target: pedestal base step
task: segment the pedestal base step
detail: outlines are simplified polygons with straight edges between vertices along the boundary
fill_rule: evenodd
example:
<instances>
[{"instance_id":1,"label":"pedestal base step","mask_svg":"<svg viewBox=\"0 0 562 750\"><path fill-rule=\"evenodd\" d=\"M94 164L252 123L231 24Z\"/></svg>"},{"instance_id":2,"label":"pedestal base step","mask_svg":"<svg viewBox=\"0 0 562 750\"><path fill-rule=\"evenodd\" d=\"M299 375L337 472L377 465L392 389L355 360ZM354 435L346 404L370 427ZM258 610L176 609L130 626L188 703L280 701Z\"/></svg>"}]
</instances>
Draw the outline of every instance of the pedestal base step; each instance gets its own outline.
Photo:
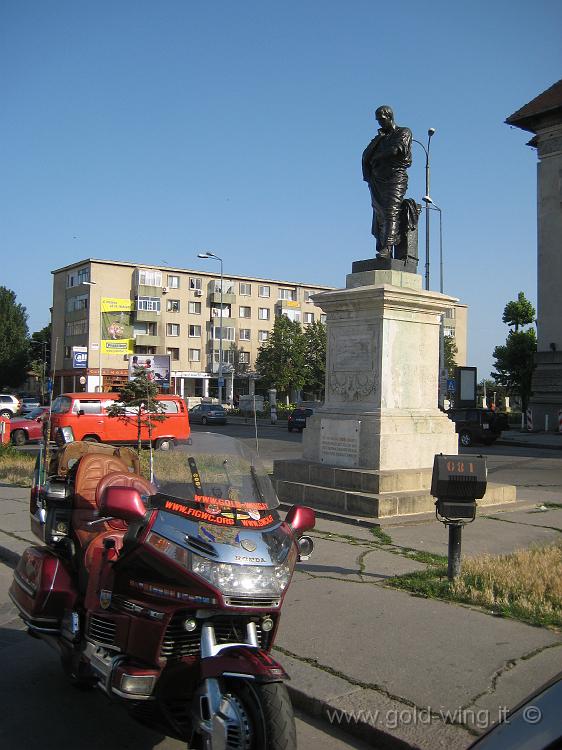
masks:
<instances>
[{"instance_id":1,"label":"pedestal base step","mask_svg":"<svg viewBox=\"0 0 562 750\"><path fill-rule=\"evenodd\" d=\"M275 488L279 498L282 502L307 505L313 508L324 509L344 515L379 518L433 512L435 507L435 500L427 490L407 491L402 492L370 494L273 479ZM477 501L479 506L494 505L516 502L516 488L511 485L489 483L484 498Z\"/></svg>"}]
</instances>

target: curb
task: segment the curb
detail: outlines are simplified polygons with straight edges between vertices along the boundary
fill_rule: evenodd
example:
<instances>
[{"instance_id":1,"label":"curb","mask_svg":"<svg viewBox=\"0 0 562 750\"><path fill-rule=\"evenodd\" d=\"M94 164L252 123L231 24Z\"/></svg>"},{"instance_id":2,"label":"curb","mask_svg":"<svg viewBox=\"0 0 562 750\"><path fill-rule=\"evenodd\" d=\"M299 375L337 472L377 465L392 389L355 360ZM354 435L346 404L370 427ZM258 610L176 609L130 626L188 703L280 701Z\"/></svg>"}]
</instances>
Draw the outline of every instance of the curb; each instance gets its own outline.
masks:
<instances>
[{"instance_id":1,"label":"curb","mask_svg":"<svg viewBox=\"0 0 562 750\"><path fill-rule=\"evenodd\" d=\"M0 546L0 562L5 564L9 567L13 569L16 567L20 559L21 555L5 547Z\"/></svg>"},{"instance_id":2,"label":"curb","mask_svg":"<svg viewBox=\"0 0 562 750\"><path fill-rule=\"evenodd\" d=\"M495 445L509 446L529 448L529 447L534 448L545 449L557 451L562 451L562 444L561 446L543 443L535 443L530 441L504 440L499 439L495 441Z\"/></svg>"}]
</instances>

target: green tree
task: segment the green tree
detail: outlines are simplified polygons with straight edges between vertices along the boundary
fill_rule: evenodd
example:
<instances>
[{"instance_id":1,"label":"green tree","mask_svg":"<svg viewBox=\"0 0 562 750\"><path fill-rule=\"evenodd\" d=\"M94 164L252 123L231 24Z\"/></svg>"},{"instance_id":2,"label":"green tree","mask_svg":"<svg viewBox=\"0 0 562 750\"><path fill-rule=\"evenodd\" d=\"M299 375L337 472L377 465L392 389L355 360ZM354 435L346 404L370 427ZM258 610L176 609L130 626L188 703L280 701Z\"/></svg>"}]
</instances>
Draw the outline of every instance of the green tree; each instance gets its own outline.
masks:
<instances>
[{"instance_id":1,"label":"green tree","mask_svg":"<svg viewBox=\"0 0 562 750\"><path fill-rule=\"evenodd\" d=\"M51 370L50 359L51 333L51 323L38 331L32 333L29 343L30 370L38 379L40 385L41 395L44 401L46 388L46 381Z\"/></svg>"},{"instance_id":2,"label":"green tree","mask_svg":"<svg viewBox=\"0 0 562 750\"><path fill-rule=\"evenodd\" d=\"M29 362L28 351L28 332L26 307L16 302L16 296L14 292L2 286L0 290L0 388L18 386L24 381Z\"/></svg>"},{"instance_id":3,"label":"green tree","mask_svg":"<svg viewBox=\"0 0 562 750\"><path fill-rule=\"evenodd\" d=\"M510 326L514 327L515 332L519 332L519 328L533 323L536 315L535 310L531 302L527 300L523 292L519 292L517 300L508 302L504 309L502 321Z\"/></svg>"},{"instance_id":4,"label":"green tree","mask_svg":"<svg viewBox=\"0 0 562 750\"><path fill-rule=\"evenodd\" d=\"M444 337L444 359L445 368L447 369L449 378L453 378L455 373L456 363L456 355L458 354L458 350L454 336L449 335Z\"/></svg>"},{"instance_id":5,"label":"green tree","mask_svg":"<svg viewBox=\"0 0 562 750\"><path fill-rule=\"evenodd\" d=\"M326 327L324 323L317 321L308 325L304 332L306 363L305 367L306 371L306 377L305 388L309 391L315 394L319 394L322 400L324 394L326 365L327 342Z\"/></svg>"},{"instance_id":6,"label":"green tree","mask_svg":"<svg viewBox=\"0 0 562 750\"><path fill-rule=\"evenodd\" d=\"M154 382L149 380L145 368L136 366L133 379L127 382L120 390L120 400L107 408L108 416L125 421L135 418L137 425L137 439L139 456L142 446L141 433L143 425L147 427L150 441L153 423L157 421L164 421L165 408L160 401L156 401L155 397L158 393L158 388Z\"/></svg>"},{"instance_id":7,"label":"green tree","mask_svg":"<svg viewBox=\"0 0 562 750\"><path fill-rule=\"evenodd\" d=\"M526 410L531 393L531 383L534 366L534 354L537 348L536 336L533 327L527 330L519 331L510 331L505 344L494 349L493 355L495 359L495 371L491 373L495 381L506 388L509 394L518 394L521 399L523 411Z\"/></svg>"},{"instance_id":8,"label":"green tree","mask_svg":"<svg viewBox=\"0 0 562 750\"><path fill-rule=\"evenodd\" d=\"M276 319L271 335L268 340L259 348L256 360L256 369L262 380L262 385L266 388L275 387L280 394L285 394L288 399L291 390L301 390L306 381L306 345L301 326L299 322L289 320L288 316L282 315Z\"/></svg>"}]
</instances>

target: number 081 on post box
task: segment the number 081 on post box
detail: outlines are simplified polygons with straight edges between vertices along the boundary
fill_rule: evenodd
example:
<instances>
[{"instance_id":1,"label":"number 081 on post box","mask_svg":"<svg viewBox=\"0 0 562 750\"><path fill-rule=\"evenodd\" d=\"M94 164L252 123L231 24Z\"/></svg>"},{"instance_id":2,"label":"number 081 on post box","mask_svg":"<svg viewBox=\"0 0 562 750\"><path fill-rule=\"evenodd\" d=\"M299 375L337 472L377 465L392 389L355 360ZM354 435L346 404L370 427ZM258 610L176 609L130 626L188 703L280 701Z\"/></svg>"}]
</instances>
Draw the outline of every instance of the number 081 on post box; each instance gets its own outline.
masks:
<instances>
[{"instance_id":1,"label":"number 081 on post box","mask_svg":"<svg viewBox=\"0 0 562 750\"><path fill-rule=\"evenodd\" d=\"M438 515L448 520L458 520L463 519L474 520L477 499L481 499L485 494L487 486L487 468L485 456L460 456L437 454L434 459L431 489L431 495L437 499L436 505Z\"/></svg>"}]
</instances>

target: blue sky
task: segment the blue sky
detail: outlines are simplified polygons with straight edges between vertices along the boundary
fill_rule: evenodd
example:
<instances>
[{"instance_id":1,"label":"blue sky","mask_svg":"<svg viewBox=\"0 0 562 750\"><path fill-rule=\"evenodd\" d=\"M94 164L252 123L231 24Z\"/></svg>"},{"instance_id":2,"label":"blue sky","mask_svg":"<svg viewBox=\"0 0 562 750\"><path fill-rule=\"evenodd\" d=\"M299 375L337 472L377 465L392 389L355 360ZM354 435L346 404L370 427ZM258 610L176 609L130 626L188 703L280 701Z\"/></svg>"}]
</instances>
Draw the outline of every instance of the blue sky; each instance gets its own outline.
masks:
<instances>
[{"instance_id":1,"label":"blue sky","mask_svg":"<svg viewBox=\"0 0 562 750\"><path fill-rule=\"evenodd\" d=\"M28 311L31 331L48 323L52 269L89 257L211 269L195 255L206 248L224 257L224 272L342 286L353 261L374 255L368 188L361 178L360 155L375 132L374 108L383 103L393 106L398 124L410 126L416 138L426 142L428 126L437 129L431 145L431 194L443 211L445 290L469 305L469 363L478 366L479 379L490 374L493 347L504 341L507 330L500 320L504 305L521 290L536 304L536 153L525 145L530 135L504 125L504 118L562 77L562 5L558 0L451 3L304 0L279 3L176 0L146 1L4 0L0 7L0 243L3 259L1 284L13 289ZM416 144L408 194L420 200L424 192L424 156ZM439 289L437 214L432 223L431 288ZM424 254L424 222L420 224L420 254Z\"/></svg>"}]
</instances>

